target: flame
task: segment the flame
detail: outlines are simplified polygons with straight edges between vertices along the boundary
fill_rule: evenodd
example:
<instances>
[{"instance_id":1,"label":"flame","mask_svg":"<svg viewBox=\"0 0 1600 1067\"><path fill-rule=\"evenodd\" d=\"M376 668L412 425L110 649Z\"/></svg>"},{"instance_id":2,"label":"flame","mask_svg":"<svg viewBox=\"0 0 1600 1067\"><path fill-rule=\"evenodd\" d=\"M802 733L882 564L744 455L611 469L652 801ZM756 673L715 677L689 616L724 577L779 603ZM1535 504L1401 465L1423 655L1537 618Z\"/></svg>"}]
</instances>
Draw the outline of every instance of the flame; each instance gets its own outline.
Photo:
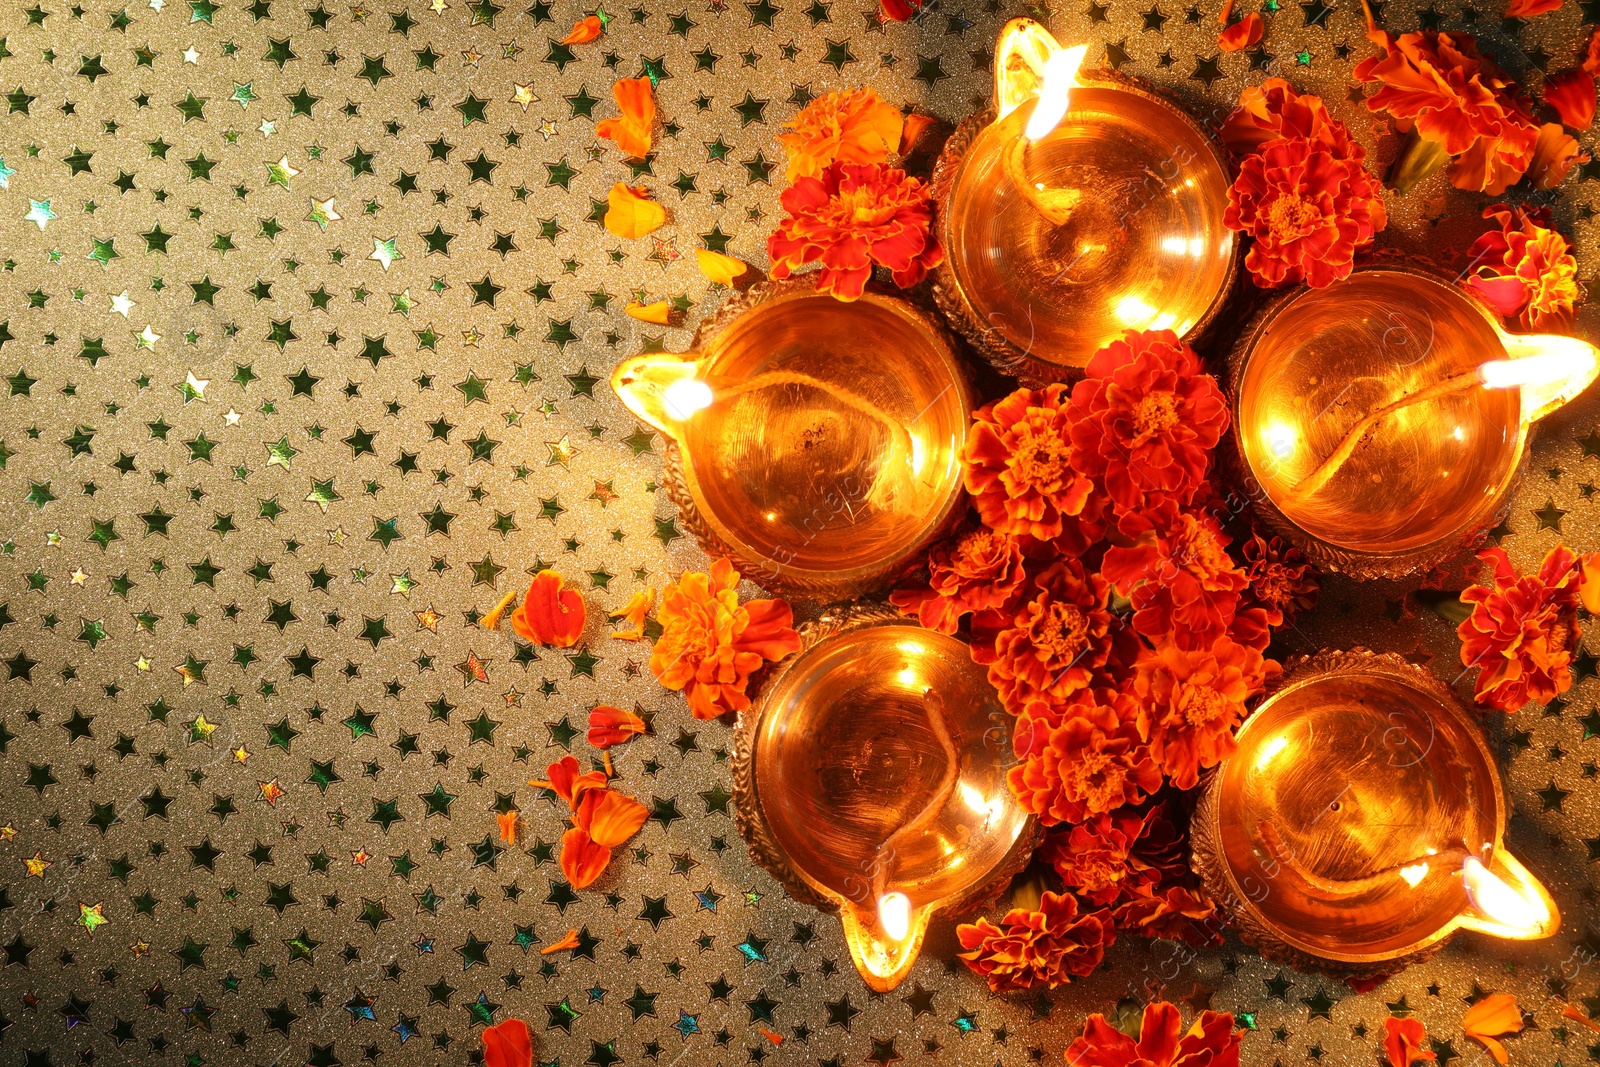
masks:
<instances>
[{"instance_id":1,"label":"flame","mask_svg":"<svg viewBox=\"0 0 1600 1067\"><path fill-rule=\"evenodd\" d=\"M898 943L904 941L910 932L911 920L911 906L909 898L903 892L892 891L879 897L878 904L879 921L885 935L891 940Z\"/></svg>"},{"instance_id":2,"label":"flame","mask_svg":"<svg viewBox=\"0 0 1600 1067\"><path fill-rule=\"evenodd\" d=\"M1080 45L1057 51L1050 55L1044 66L1038 99L1025 129L1025 136L1030 141L1037 141L1050 133L1060 122L1067 112L1071 89L1077 84L1077 75L1087 51L1087 45Z\"/></svg>"},{"instance_id":3,"label":"flame","mask_svg":"<svg viewBox=\"0 0 1600 1067\"><path fill-rule=\"evenodd\" d=\"M1519 933L1534 937L1548 925L1552 917L1549 909L1539 894L1519 890L1493 872L1475 856L1468 856L1463 863L1462 878L1473 906L1490 920Z\"/></svg>"},{"instance_id":4,"label":"flame","mask_svg":"<svg viewBox=\"0 0 1600 1067\"><path fill-rule=\"evenodd\" d=\"M1509 359L1488 361L1478 368L1479 377L1487 388L1517 388L1521 390L1523 418L1528 422L1536 421L1568 402L1584 391L1600 372L1600 350L1582 339L1560 335L1503 335Z\"/></svg>"},{"instance_id":5,"label":"flame","mask_svg":"<svg viewBox=\"0 0 1600 1067\"><path fill-rule=\"evenodd\" d=\"M668 384L662 394L663 404L668 414L680 421L685 421L698 412L710 406L713 401L713 395L709 386L703 381L693 378L682 378Z\"/></svg>"}]
</instances>

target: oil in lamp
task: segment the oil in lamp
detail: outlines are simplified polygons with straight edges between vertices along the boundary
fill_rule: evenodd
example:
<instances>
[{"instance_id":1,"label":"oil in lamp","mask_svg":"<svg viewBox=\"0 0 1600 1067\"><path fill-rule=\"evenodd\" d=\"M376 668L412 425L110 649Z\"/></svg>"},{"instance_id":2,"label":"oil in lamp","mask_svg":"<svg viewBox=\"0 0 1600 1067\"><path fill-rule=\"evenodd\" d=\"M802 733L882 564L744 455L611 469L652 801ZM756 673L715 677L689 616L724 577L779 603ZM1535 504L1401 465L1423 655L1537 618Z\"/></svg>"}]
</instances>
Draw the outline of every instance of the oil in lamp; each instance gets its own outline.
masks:
<instances>
[{"instance_id":1,"label":"oil in lamp","mask_svg":"<svg viewBox=\"0 0 1600 1067\"><path fill-rule=\"evenodd\" d=\"M737 727L734 770L737 823L756 861L784 883L791 897L839 913L852 959L869 988L886 993L910 973L932 915L978 906L1027 862L1035 837L1035 820L1018 806L1005 781L1012 723L965 642L922 627L887 606L857 603L801 625L802 650L777 665Z\"/></svg>"},{"instance_id":2,"label":"oil in lamp","mask_svg":"<svg viewBox=\"0 0 1600 1067\"><path fill-rule=\"evenodd\" d=\"M810 279L758 283L701 324L688 354L648 353L623 361L612 374L612 387L631 412L668 438L669 447L664 479L670 495L708 553L734 556L752 580L786 591L829 596L855 595L890 576L943 530L961 493L960 454L970 415L970 393L945 331L905 301L871 291L852 303L817 293Z\"/></svg>"},{"instance_id":3,"label":"oil in lamp","mask_svg":"<svg viewBox=\"0 0 1600 1067\"><path fill-rule=\"evenodd\" d=\"M1517 940L1545 939L1559 927L1559 912L1544 887L1503 845L1507 805L1496 764L1481 731L1445 684L1401 656L1359 650L1320 653L1291 668L1238 731L1236 751L1207 779L1192 828L1193 867L1242 937L1270 958L1309 970L1355 977L1385 977L1429 956L1459 929Z\"/></svg>"},{"instance_id":4,"label":"oil in lamp","mask_svg":"<svg viewBox=\"0 0 1600 1067\"><path fill-rule=\"evenodd\" d=\"M1360 578L1397 577L1435 565L1492 522L1507 500L1524 458L1531 424L1581 393L1600 371L1600 349L1573 337L1508 333L1489 310L1466 292L1419 268L1389 265L1361 269L1327 289L1297 289L1266 309L1235 349L1231 377L1235 437L1253 499L1264 519L1321 566Z\"/></svg>"},{"instance_id":5,"label":"oil in lamp","mask_svg":"<svg viewBox=\"0 0 1600 1067\"><path fill-rule=\"evenodd\" d=\"M1006 24L996 45L994 106L965 120L948 141L932 175L939 238L947 257L935 275L935 297L950 321L1000 369L1032 381L1059 380L1080 371L1095 351L1129 329L1170 329L1185 337L1199 332L1218 311L1236 272L1236 238L1223 222L1230 182L1228 165L1206 134L1180 107L1136 80L1108 71L1080 72L1084 47L1063 49L1049 32L1031 19L1017 18Z\"/></svg>"}]
</instances>

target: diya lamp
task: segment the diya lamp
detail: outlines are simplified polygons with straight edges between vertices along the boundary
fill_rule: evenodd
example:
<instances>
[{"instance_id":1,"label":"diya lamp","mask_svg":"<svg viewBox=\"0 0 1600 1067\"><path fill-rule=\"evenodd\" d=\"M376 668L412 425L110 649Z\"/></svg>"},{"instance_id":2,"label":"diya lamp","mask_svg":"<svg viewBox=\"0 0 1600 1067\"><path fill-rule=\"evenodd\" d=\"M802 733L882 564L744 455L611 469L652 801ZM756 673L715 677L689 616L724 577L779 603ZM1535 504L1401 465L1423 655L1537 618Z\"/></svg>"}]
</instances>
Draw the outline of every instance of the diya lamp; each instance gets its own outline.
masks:
<instances>
[{"instance_id":1,"label":"diya lamp","mask_svg":"<svg viewBox=\"0 0 1600 1067\"><path fill-rule=\"evenodd\" d=\"M969 389L945 331L908 303L874 291L850 303L816 291L811 279L759 283L702 323L687 354L647 353L623 361L612 375L611 385L628 409L670 441L663 480L687 525L710 554L735 557L752 580L780 590L819 596L853 596L890 578L947 526L961 492L961 451L972 410Z\"/></svg>"},{"instance_id":2,"label":"diya lamp","mask_svg":"<svg viewBox=\"0 0 1600 1067\"><path fill-rule=\"evenodd\" d=\"M994 105L964 121L947 143L932 176L939 239L947 256L935 274L935 298L949 319L998 368L1031 381L1059 380L1080 372L1094 352L1127 330L1170 329L1187 338L1199 332L1217 313L1236 273L1236 236L1223 223L1230 181L1228 164L1201 127L1176 104L1134 79L1108 71L1080 71L1085 47L1063 49L1046 29L1029 18L1017 18L1006 24L996 45Z\"/></svg>"},{"instance_id":3,"label":"diya lamp","mask_svg":"<svg viewBox=\"0 0 1600 1067\"><path fill-rule=\"evenodd\" d=\"M773 668L750 709L739 716L733 764L738 826L755 860L780 880L794 898L839 914L853 963L870 989L884 993L900 983L916 961L931 916L974 907L999 891L1026 862L1034 844L1035 820L1018 805L1006 783L1012 721L965 642L922 627L887 606L860 604L834 610L800 627L802 649Z\"/></svg>"},{"instance_id":4,"label":"diya lamp","mask_svg":"<svg viewBox=\"0 0 1600 1067\"><path fill-rule=\"evenodd\" d=\"M1434 566L1492 524L1506 503L1525 456L1532 424L1584 391L1600 369L1600 350L1572 336L1509 334L1490 310L1457 286L1416 267L1390 265L1365 268L1324 289L1297 289L1265 309L1234 351L1231 379L1233 430L1253 500L1262 517L1321 567L1361 578L1396 577Z\"/></svg>"},{"instance_id":5,"label":"diya lamp","mask_svg":"<svg viewBox=\"0 0 1600 1067\"><path fill-rule=\"evenodd\" d=\"M1216 768L1204 786L1192 825L1192 865L1241 937L1271 959L1305 969L1352 977L1384 978L1431 955L1460 929L1521 941L1549 937L1559 928L1559 912L1545 888L1505 847L1506 802L1500 775L1481 730L1448 687L1401 656L1358 650L1317 654L1289 671L1238 730L1236 751Z\"/></svg>"}]
</instances>

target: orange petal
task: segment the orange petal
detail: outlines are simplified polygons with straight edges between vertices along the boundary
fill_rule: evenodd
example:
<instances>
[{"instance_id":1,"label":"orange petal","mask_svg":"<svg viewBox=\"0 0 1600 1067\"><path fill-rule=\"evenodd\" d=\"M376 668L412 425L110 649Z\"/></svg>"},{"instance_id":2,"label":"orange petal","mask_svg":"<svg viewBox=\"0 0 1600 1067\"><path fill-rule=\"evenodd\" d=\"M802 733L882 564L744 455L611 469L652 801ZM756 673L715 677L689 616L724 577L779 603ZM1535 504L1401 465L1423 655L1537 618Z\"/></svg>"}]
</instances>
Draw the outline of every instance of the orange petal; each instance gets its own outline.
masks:
<instances>
[{"instance_id":1,"label":"orange petal","mask_svg":"<svg viewBox=\"0 0 1600 1067\"><path fill-rule=\"evenodd\" d=\"M1508 1063L1509 1055L1503 1044L1494 1039L1504 1034L1520 1032L1523 1028L1522 1013L1515 997L1509 994L1493 994L1472 1005L1463 1017L1462 1028L1466 1036L1483 1044L1495 1061L1503 1067Z\"/></svg>"},{"instance_id":2,"label":"orange petal","mask_svg":"<svg viewBox=\"0 0 1600 1067\"><path fill-rule=\"evenodd\" d=\"M613 185L608 196L608 205L604 225L609 232L620 237L632 239L648 235L666 223L666 212L663 206L649 198L644 187L632 188L620 182Z\"/></svg>"},{"instance_id":3,"label":"orange petal","mask_svg":"<svg viewBox=\"0 0 1600 1067\"><path fill-rule=\"evenodd\" d=\"M913 150L919 137L929 128L934 125L936 121L933 117L919 113L913 113L904 119L900 148L903 155Z\"/></svg>"},{"instance_id":4,"label":"orange petal","mask_svg":"<svg viewBox=\"0 0 1600 1067\"><path fill-rule=\"evenodd\" d=\"M629 623L629 629L612 632L611 637L615 639L633 641L640 640L643 636L646 615L654 604L654 589L646 589L635 592L630 598L622 610L611 615L612 619L622 619Z\"/></svg>"},{"instance_id":5,"label":"orange petal","mask_svg":"<svg viewBox=\"0 0 1600 1067\"><path fill-rule=\"evenodd\" d=\"M586 616L584 601L578 592L565 588L562 577L554 570L542 570L534 577L521 607L511 615L514 630L525 639L535 643L565 648L575 644L582 632Z\"/></svg>"},{"instance_id":6,"label":"orange petal","mask_svg":"<svg viewBox=\"0 0 1600 1067\"><path fill-rule=\"evenodd\" d=\"M1507 8L1507 17L1516 18L1529 18L1557 10L1561 7L1564 0L1511 0Z\"/></svg>"},{"instance_id":7,"label":"orange petal","mask_svg":"<svg viewBox=\"0 0 1600 1067\"><path fill-rule=\"evenodd\" d=\"M1568 1003L1562 1008L1562 1017L1574 1021L1595 1032L1600 1032L1600 1024L1583 1012Z\"/></svg>"},{"instance_id":8,"label":"orange petal","mask_svg":"<svg viewBox=\"0 0 1600 1067\"><path fill-rule=\"evenodd\" d=\"M587 43L598 38L603 32L603 23L597 15L589 15L575 23L573 29L559 42L566 45Z\"/></svg>"},{"instance_id":9,"label":"orange petal","mask_svg":"<svg viewBox=\"0 0 1600 1067\"><path fill-rule=\"evenodd\" d=\"M1577 140L1566 132L1561 123L1543 123L1539 131L1528 173L1537 189L1550 190L1561 184L1565 179L1573 166L1589 159L1588 154L1580 151Z\"/></svg>"},{"instance_id":10,"label":"orange petal","mask_svg":"<svg viewBox=\"0 0 1600 1067\"><path fill-rule=\"evenodd\" d=\"M493 607L491 611L480 619L480 625L487 630L495 630L505 613L514 601L516 593L512 589Z\"/></svg>"},{"instance_id":11,"label":"orange petal","mask_svg":"<svg viewBox=\"0 0 1600 1067\"><path fill-rule=\"evenodd\" d=\"M595 843L586 831L576 826L564 832L559 862L563 873L574 888L581 889L593 883L605 869L610 859L610 850Z\"/></svg>"},{"instance_id":12,"label":"orange petal","mask_svg":"<svg viewBox=\"0 0 1600 1067\"><path fill-rule=\"evenodd\" d=\"M513 809L505 812L497 813L497 821L501 839L514 846L516 838L516 829L518 817L518 812Z\"/></svg>"},{"instance_id":13,"label":"orange petal","mask_svg":"<svg viewBox=\"0 0 1600 1067\"><path fill-rule=\"evenodd\" d=\"M633 712L609 705L599 705L590 711L587 739L592 746L605 750L629 740L634 736L643 733L646 728L645 720Z\"/></svg>"},{"instance_id":14,"label":"orange petal","mask_svg":"<svg viewBox=\"0 0 1600 1067\"><path fill-rule=\"evenodd\" d=\"M579 946L578 930L574 929L569 929L565 936L559 941L540 948L540 954L549 954L559 951L571 950Z\"/></svg>"},{"instance_id":15,"label":"orange petal","mask_svg":"<svg viewBox=\"0 0 1600 1067\"><path fill-rule=\"evenodd\" d=\"M606 788L606 778L599 770L579 774L579 764L575 757L568 755L547 767L548 785L575 811L585 791Z\"/></svg>"},{"instance_id":16,"label":"orange petal","mask_svg":"<svg viewBox=\"0 0 1600 1067\"><path fill-rule=\"evenodd\" d=\"M482 1035L484 1058L484 1067L531 1067L533 1051L530 1031L525 1022L519 1019L511 1019L486 1029Z\"/></svg>"},{"instance_id":17,"label":"orange petal","mask_svg":"<svg viewBox=\"0 0 1600 1067\"><path fill-rule=\"evenodd\" d=\"M1549 75L1546 79L1544 89L1544 100L1557 111L1562 122L1567 126L1581 131L1589 129L1595 119L1597 94L1594 75L1580 68L1571 68Z\"/></svg>"},{"instance_id":18,"label":"orange petal","mask_svg":"<svg viewBox=\"0 0 1600 1067\"><path fill-rule=\"evenodd\" d=\"M742 260L717 252L706 249L697 249L696 253L700 272L712 282L731 286L734 279L746 273L748 266Z\"/></svg>"},{"instance_id":19,"label":"orange petal","mask_svg":"<svg viewBox=\"0 0 1600 1067\"><path fill-rule=\"evenodd\" d=\"M1436 1053L1420 1048L1426 1033L1423 1026L1417 1019L1399 1019L1391 1017L1385 1020L1385 1036L1383 1045L1389 1064L1393 1067L1411 1067L1415 1062L1436 1060Z\"/></svg>"},{"instance_id":20,"label":"orange petal","mask_svg":"<svg viewBox=\"0 0 1600 1067\"><path fill-rule=\"evenodd\" d=\"M596 124L597 136L613 140L626 155L642 159L648 155L651 145L651 137L656 111L653 86L648 76L635 79L622 79L613 85L613 95L623 115L615 119L605 119Z\"/></svg>"},{"instance_id":21,"label":"orange petal","mask_svg":"<svg viewBox=\"0 0 1600 1067\"><path fill-rule=\"evenodd\" d=\"M1580 576L1579 583L1579 595L1585 609L1592 614L1600 614L1600 552L1591 552L1579 557Z\"/></svg>"},{"instance_id":22,"label":"orange petal","mask_svg":"<svg viewBox=\"0 0 1600 1067\"><path fill-rule=\"evenodd\" d=\"M633 798L610 790L596 790L582 797L577 815L578 827L586 831L595 843L608 849L622 844L641 828L648 814L648 809Z\"/></svg>"},{"instance_id":23,"label":"orange petal","mask_svg":"<svg viewBox=\"0 0 1600 1067\"><path fill-rule=\"evenodd\" d=\"M642 304L637 301L630 301L625 307L625 313L638 320L654 324L665 325L669 324L672 309L670 304L667 300L663 299L647 304Z\"/></svg>"},{"instance_id":24,"label":"orange petal","mask_svg":"<svg viewBox=\"0 0 1600 1067\"><path fill-rule=\"evenodd\" d=\"M1252 12L1225 29L1219 36L1219 48L1224 52L1235 52L1257 44L1264 36L1264 20L1258 12Z\"/></svg>"}]
</instances>

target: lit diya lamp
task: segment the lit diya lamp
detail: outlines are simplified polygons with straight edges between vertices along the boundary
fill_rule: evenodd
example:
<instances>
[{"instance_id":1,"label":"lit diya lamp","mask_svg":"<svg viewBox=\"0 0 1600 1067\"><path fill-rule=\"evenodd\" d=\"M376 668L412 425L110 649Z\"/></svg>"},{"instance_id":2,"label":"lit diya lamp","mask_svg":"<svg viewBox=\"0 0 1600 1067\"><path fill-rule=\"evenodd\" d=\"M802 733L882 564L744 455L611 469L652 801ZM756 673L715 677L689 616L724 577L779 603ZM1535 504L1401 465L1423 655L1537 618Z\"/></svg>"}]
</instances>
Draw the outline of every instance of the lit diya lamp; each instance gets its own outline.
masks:
<instances>
[{"instance_id":1,"label":"lit diya lamp","mask_svg":"<svg viewBox=\"0 0 1600 1067\"><path fill-rule=\"evenodd\" d=\"M1021 17L1006 24L996 45L994 106L965 120L946 144L932 177L939 238L947 257L935 275L935 296L946 316L1001 370L1035 381L1063 379L1081 370L1095 351L1127 330L1170 329L1187 338L1199 332L1219 310L1236 272L1236 237L1223 223L1231 177L1224 157L1199 125L1174 103L1133 79L1108 71L1080 72L1085 47L1063 49L1039 23Z\"/></svg>"},{"instance_id":2,"label":"lit diya lamp","mask_svg":"<svg viewBox=\"0 0 1600 1067\"><path fill-rule=\"evenodd\" d=\"M1428 957L1459 929L1519 940L1545 939L1559 927L1559 911L1542 884L1504 847L1507 808L1500 776L1485 737L1446 685L1400 656L1359 651L1321 653L1289 671L1237 732L1237 749L1209 778L1193 819L1192 865L1241 937L1273 959L1306 969L1351 976L1383 977Z\"/></svg>"},{"instance_id":3,"label":"lit diya lamp","mask_svg":"<svg viewBox=\"0 0 1600 1067\"><path fill-rule=\"evenodd\" d=\"M689 354L647 353L623 361L612 375L611 385L628 409L670 441L664 481L687 524L710 554L734 556L752 581L793 592L841 597L860 594L893 574L945 528L961 492L960 454L971 411L970 393L946 332L902 300L871 292L850 303L816 292L809 278L780 283L759 283L700 325Z\"/></svg>"},{"instance_id":4,"label":"lit diya lamp","mask_svg":"<svg viewBox=\"0 0 1600 1067\"><path fill-rule=\"evenodd\" d=\"M1360 268L1350 278L1323 289L1297 289L1266 309L1235 350L1232 369L1233 429L1252 497L1264 519L1322 567L1361 577L1398 577L1436 564L1492 523L1505 505L1524 458L1531 424L1581 393L1600 371L1600 350L1567 336L1508 334L1491 311L1463 290L1423 270L1401 266Z\"/></svg>"},{"instance_id":5,"label":"lit diya lamp","mask_svg":"<svg viewBox=\"0 0 1600 1067\"><path fill-rule=\"evenodd\" d=\"M775 667L750 710L739 716L734 763L737 822L755 860L784 883L791 897L840 914L851 958L870 989L884 993L903 981L918 957L930 917L973 907L996 892L1025 864L1034 844L1035 820L1018 806L1006 782L1012 722L965 642L921 627L886 606L859 605L840 609L800 627L803 649Z\"/></svg>"}]
</instances>

